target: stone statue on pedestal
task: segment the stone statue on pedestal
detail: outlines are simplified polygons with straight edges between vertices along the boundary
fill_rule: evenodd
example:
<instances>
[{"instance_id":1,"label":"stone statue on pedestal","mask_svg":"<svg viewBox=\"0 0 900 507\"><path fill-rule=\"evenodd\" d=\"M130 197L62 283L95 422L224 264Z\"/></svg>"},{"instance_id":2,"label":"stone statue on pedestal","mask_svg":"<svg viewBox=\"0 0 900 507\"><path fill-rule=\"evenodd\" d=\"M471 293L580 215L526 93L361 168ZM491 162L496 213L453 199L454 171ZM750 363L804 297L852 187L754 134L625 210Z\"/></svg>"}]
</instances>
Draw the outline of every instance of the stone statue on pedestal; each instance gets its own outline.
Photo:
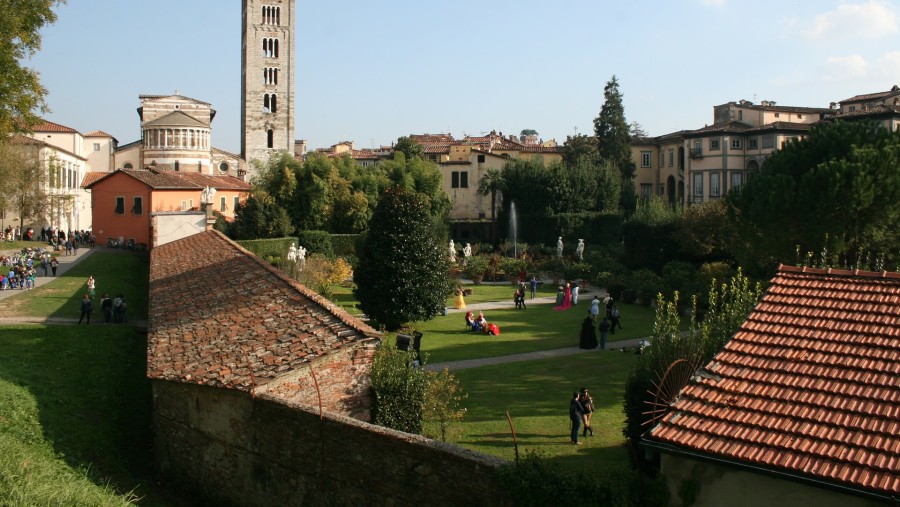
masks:
<instances>
[{"instance_id":1,"label":"stone statue on pedestal","mask_svg":"<svg viewBox=\"0 0 900 507\"><path fill-rule=\"evenodd\" d=\"M561 258L563 253L564 243L563 245L563 241L561 235L558 239L557 246L557 254L558 258Z\"/></svg>"},{"instance_id":2,"label":"stone statue on pedestal","mask_svg":"<svg viewBox=\"0 0 900 507\"><path fill-rule=\"evenodd\" d=\"M449 248L448 246L449 254L449 258L450 262L456 262L456 253L454 241L451 239L449 242Z\"/></svg>"},{"instance_id":3,"label":"stone statue on pedestal","mask_svg":"<svg viewBox=\"0 0 900 507\"><path fill-rule=\"evenodd\" d=\"M576 254L579 260L583 260L583 254L585 247L584 240L579 238L579 242L576 249Z\"/></svg>"},{"instance_id":4,"label":"stone statue on pedestal","mask_svg":"<svg viewBox=\"0 0 900 507\"><path fill-rule=\"evenodd\" d=\"M287 256L287 260L290 262L296 262L298 257L297 256L298 252L294 242L292 242L289 248Z\"/></svg>"}]
</instances>

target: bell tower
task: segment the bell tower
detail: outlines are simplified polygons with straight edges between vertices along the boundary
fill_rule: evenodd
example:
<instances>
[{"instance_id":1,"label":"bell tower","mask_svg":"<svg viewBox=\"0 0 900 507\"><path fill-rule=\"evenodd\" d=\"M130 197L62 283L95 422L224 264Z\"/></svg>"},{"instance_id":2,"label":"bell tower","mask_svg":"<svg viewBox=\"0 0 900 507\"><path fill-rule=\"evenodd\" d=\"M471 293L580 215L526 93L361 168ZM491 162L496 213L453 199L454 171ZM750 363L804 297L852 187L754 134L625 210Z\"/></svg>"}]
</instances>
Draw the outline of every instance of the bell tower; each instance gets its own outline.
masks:
<instances>
[{"instance_id":1,"label":"bell tower","mask_svg":"<svg viewBox=\"0 0 900 507\"><path fill-rule=\"evenodd\" d=\"M254 159L266 164L273 153L283 151L293 154L294 142L294 44L294 10L295 0L242 0L242 97L241 116L242 120L241 155L248 163L248 168L252 170Z\"/></svg>"}]
</instances>

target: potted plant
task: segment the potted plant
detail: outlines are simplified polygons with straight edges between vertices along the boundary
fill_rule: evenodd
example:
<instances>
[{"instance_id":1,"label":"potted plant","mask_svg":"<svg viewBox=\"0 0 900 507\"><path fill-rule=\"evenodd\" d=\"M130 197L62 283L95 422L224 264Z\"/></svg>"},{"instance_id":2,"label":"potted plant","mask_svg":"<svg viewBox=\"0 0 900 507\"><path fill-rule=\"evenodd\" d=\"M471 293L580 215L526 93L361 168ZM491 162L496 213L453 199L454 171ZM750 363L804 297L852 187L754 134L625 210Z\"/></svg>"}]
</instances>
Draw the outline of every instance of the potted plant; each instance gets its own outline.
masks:
<instances>
[{"instance_id":1,"label":"potted plant","mask_svg":"<svg viewBox=\"0 0 900 507\"><path fill-rule=\"evenodd\" d=\"M481 283L489 267L489 260L484 256L479 255L470 257L464 269L464 274L474 282L477 285Z\"/></svg>"}]
</instances>

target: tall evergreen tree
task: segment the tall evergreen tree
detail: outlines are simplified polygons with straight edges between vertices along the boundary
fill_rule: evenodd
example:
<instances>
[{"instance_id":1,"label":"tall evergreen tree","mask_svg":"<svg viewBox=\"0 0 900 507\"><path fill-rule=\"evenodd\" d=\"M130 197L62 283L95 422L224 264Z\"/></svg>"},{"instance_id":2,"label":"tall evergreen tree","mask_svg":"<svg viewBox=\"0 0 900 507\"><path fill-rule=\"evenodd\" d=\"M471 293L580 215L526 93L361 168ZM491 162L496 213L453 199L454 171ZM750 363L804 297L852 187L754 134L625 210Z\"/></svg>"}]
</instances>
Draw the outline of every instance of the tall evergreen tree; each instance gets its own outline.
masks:
<instances>
[{"instance_id":1,"label":"tall evergreen tree","mask_svg":"<svg viewBox=\"0 0 900 507\"><path fill-rule=\"evenodd\" d=\"M594 129L597 140L599 157L612 163L620 170L624 184L633 185L634 169L630 145L630 127L626 120L622 97L616 77L614 74L604 89L604 103L598 116L594 121Z\"/></svg>"},{"instance_id":2,"label":"tall evergreen tree","mask_svg":"<svg viewBox=\"0 0 900 507\"><path fill-rule=\"evenodd\" d=\"M446 300L452 288L449 276L449 262L431 223L431 217L423 200L414 192L395 187L383 193L374 212L354 276L357 287L354 292L359 300L360 309L378 324L385 326L389 330L395 330L407 322L431 319L445 308Z\"/></svg>"}]
</instances>

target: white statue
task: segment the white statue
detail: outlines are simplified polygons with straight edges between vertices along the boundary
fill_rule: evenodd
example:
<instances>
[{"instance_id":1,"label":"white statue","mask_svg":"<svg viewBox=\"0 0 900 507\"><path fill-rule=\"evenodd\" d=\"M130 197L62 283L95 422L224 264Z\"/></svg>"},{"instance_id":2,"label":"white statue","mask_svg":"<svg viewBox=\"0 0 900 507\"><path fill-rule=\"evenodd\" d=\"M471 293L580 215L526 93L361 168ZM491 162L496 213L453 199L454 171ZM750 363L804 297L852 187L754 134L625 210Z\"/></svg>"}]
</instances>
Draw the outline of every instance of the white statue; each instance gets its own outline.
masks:
<instances>
[{"instance_id":1,"label":"white statue","mask_svg":"<svg viewBox=\"0 0 900 507\"><path fill-rule=\"evenodd\" d=\"M297 260L300 264L300 270L302 271L305 267L305 260L307 251L304 247L300 246L297 251Z\"/></svg>"},{"instance_id":2,"label":"white statue","mask_svg":"<svg viewBox=\"0 0 900 507\"><path fill-rule=\"evenodd\" d=\"M449 258L450 262L456 262L456 253L454 241L450 238L449 245Z\"/></svg>"},{"instance_id":3,"label":"white statue","mask_svg":"<svg viewBox=\"0 0 900 507\"><path fill-rule=\"evenodd\" d=\"M466 244L463 250L464 259L463 264L466 265L469 258L471 257L472 253L472 249L470 243L466 243Z\"/></svg>"},{"instance_id":4,"label":"white statue","mask_svg":"<svg viewBox=\"0 0 900 507\"><path fill-rule=\"evenodd\" d=\"M216 192L216 189L208 186L201 192L201 203L209 204L213 202L212 199Z\"/></svg>"},{"instance_id":5,"label":"white statue","mask_svg":"<svg viewBox=\"0 0 900 507\"><path fill-rule=\"evenodd\" d=\"M558 237L557 248L557 255L560 259L562 257L563 249L564 247L562 237Z\"/></svg>"},{"instance_id":6,"label":"white statue","mask_svg":"<svg viewBox=\"0 0 900 507\"><path fill-rule=\"evenodd\" d=\"M583 260L583 254L585 247L584 240L580 238L576 249L576 254L579 259L579 260Z\"/></svg>"},{"instance_id":7,"label":"white statue","mask_svg":"<svg viewBox=\"0 0 900 507\"><path fill-rule=\"evenodd\" d=\"M288 262L296 262L297 260L297 256L298 252L294 242L292 242L288 251L287 258Z\"/></svg>"}]
</instances>

